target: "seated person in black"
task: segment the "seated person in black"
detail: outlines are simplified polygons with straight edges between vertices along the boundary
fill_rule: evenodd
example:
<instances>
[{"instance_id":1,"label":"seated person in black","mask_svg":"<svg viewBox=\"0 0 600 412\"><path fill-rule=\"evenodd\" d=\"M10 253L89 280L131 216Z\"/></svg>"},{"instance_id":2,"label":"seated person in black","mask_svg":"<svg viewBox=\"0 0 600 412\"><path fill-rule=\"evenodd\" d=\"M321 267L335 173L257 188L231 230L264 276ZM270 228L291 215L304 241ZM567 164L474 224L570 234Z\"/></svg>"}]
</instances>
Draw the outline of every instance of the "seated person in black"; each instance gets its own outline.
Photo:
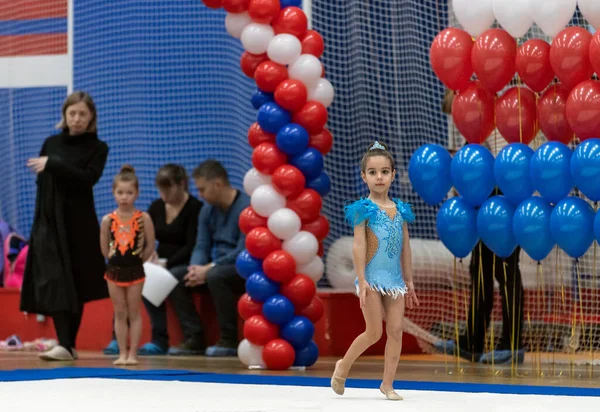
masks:
<instances>
[{"instance_id":1,"label":"seated person in black","mask_svg":"<svg viewBox=\"0 0 600 412\"><path fill-rule=\"evenodd\" d=\"M168 164L160 168L156 176L156 185L161 196L151 204L148 211L154 225L158 246L152 261L165 267L178 279L182 280L188 271L189 261L196 241L198 218L202 203L188 192L188 176L182 165ZM193 354L203 354L205 349L204 335L198 314L194 306L190 308L186 306L187 302L180 302L170 301L181 325L185 340L178 348L169 348L169 341L167 325L167 316L165 303L157 307L145 299L143 300L152 325L151 341L143 345L138 351L138 355ZM111 348L117 342L112 341L104 350L104 354L111 354L118 353L118 347Z\"/></svg>"}]
</instances>

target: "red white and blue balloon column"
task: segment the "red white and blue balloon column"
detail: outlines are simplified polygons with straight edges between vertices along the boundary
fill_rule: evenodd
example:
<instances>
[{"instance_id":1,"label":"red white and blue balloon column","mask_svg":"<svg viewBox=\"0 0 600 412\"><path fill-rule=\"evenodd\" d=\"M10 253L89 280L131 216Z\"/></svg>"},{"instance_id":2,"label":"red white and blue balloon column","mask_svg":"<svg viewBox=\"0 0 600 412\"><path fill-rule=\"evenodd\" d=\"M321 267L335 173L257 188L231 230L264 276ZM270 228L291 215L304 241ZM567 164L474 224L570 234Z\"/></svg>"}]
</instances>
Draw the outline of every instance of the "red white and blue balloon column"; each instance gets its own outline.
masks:
<instances>
[{"instance_id":1,"label":"red white and blue balloon column","mask_svg":"<svg viewBox=\"0 0 600 412\"><path fill-rule=\"evenodd\" d=\"M244 210L239 219L240 228L246 235L246 248L236 259L237 272L246 280L246 292L238 302L238 310L244 320L243 339L238 348L238 357L246 366L273 369L286 369L293 366L312 366L318 358L318 348L313 340L315 324L324 314L323 304L316 295L316 283L323 275L322 242L329 232L329 221L321 214L322 198L330 191L330 178L324 171L323 157L332 148L332 134L325 128L328 108L332 102L334 93L332 85L324 77L324 69L319 59L324 49L324 41L318 32L308 29L308 20L301 8L301 0L202 0L208 8L224 8L227 12L225 26L230 35L240 39L245 51L239 60L242 72L256 81L257 89L251 99L252 106L258 110L257 121L248 128L248 142L253 148L252 167L244 177L244 189L251 197L251 206Z\"/></svg>"}]
</instances>

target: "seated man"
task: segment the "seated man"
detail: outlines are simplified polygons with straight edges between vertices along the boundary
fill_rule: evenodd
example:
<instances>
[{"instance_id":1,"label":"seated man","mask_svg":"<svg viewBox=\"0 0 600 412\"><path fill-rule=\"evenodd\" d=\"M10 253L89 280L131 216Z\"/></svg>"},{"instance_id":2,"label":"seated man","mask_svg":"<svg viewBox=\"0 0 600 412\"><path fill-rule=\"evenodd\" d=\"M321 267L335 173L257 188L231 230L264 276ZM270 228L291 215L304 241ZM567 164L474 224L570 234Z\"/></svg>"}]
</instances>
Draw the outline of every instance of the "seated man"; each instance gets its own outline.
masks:
<instances>
[{"instance_id":1,"label":"seated man","mask_svg":"<svg viewBox=\"0 0 600 412\"><path fill-rule=\"evenodd\" d=\"M231 186L226 171L220 163L214 160L207 160L198 166L193 172L194 181L200 195L205 202L198 219L197 239L188 270L182 283L178 284L170 295L170 301L193 308L192 292L198 287L207 287L214 301L220 332L220 338L217 344L207 348L206 356L236 356L238 341L238 322L237 303L239 296L245 292L245 282L237 273L235 266L236 257L245 247L245 236L238 227L238 220L242 211L251 204L249 197Z\"/></svg>"}]
</instances>

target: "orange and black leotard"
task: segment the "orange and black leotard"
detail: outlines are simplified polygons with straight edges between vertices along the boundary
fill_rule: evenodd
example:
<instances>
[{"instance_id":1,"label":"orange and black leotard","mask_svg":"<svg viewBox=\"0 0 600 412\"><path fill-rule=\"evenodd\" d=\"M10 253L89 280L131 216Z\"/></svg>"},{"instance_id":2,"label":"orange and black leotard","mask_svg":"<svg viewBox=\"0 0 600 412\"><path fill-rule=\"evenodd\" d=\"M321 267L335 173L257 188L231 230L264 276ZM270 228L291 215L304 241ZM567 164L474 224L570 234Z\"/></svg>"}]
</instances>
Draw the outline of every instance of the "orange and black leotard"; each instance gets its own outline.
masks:
<instances>
[{"instance_id":1,"label":"orange and black leotard","mask_svg":"<svg viewBox=\"0 0 600 412\"><path fill-rule=\"evenodd\" d=\"M143 266L143 260L141 255L144 249L145 245L143 218L143 212L136 210L131 218L127 221L122 221L114 210L109 216L110 220L110 238L108 264L104 279L124 288L144 281L145 277Z\"/></svg>"}]
</instances>

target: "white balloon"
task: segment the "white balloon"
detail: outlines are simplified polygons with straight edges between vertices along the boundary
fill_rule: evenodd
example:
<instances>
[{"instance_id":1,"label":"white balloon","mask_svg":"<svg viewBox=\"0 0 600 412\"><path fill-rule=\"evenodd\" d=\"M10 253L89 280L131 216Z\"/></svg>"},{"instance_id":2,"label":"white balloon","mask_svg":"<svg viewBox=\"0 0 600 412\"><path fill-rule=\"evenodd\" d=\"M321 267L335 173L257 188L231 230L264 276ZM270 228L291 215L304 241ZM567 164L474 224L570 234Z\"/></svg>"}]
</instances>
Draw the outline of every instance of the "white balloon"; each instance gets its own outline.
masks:
<instances>
[{"instance_id":1,"label":"white balloon","mask_svg":"<svg viewBox=\"0 0 600 412\"><path fill-rule=\"evenodd\" d=\"M322 71L323 69L320 60L315 56L308 54L303 54L295 60L288 68L288 72L289 78L299 80L309 89L315 86L321 77Z\"/></svg>"},{"instance_id":2,"label":"white balloon","mask_svg":"<svg viewBox=\"0 0 600 412\"><path fill-rule=\"evenodd\" d=\"M453 0L453 10L456 17L463 28L474 37L477 37L487 30L495 21L492 3L492 0Z\"/></svg>"},{"instance_id":3,"label":"white balloon","mask_svg":"<svg viewBox=\"0 0 600 412\"><path fill-rule=\"evenodd\" d=\"M250 23L243 30L240 37L241 38L241 42L245 50L252 54L261 54L266 52L269 44L274 36L274 30L270 25L266 24Z\"/></svg>"},{"instance_id":4,"label":"white balloon","mask_svg":"<svg viewBox=\"0 0 600 412\"><path fill-rule=\"evenodd\" d=\"M284 241L282 245L282 249L291 254L295 259L297 266L301 266L312 261L317 254L319 245L318 246L318 241L312 233L305 231L300 231L289 239Z\"/></svg>"},{"instance_id":5,"label":"white balloon","mask_svg":"<svg viewBox=\"0 0 600 412\"><path fill-rule=\"evenodd\" d=\"M331 246L328 251L326 260L327 272L327 279L333 288L342 291L355 292L355 281L357 276L354 270L352 255L352 250L354 239L353 237L348 236L337 239Z\"/></svg>"},{"instance_id":6,"label":"white balloon","mask_svg":"<svg viewBox=\"0 0 600 412\"><path fill-rule=\"evenodd\" d=\"M292 63L300 57L302 50L302 46L300 41L297 37L290 34L277 34L270 42L267 49L267 54L270 59L275 62L284 65L288 65Z\"/></svg>"},{"instance_id":7,"label":"white balloon","mask_svg":"<svg viewBox=\"0 0 600 412\"><path fill-rule=\"evenodd\" d=\"M268 217L277 210L285 207L286 202L286 198L275 190L272 185L262 185L256 188L251 196L251 205L255 212L261 216Z\"/></svg>"},{"instance_id":8,"label":"white balloon","mask_svg":"<svg viewBox=\"0 0 600 412\"><path fill-rule=\"evenodd\" d=\"M334 91L333 87L330 82L326 79L320 78L315 86L308 90L308 101L317 101L323 104L326 108L330 106L333 101L334 97Z\"/></svg>"},{"instance_id":9,"label":"white balloon","mask_svg":"<svg viewBox=\"0 0 600 412\"><path fill-rule=\"evenodd\" d=\"M493 0L493 10L495 17L498 22L511 36L519 38L525 35L533 24L533 19L529 10L528 2L521 0Z\"/></svg>"},{"instance_id":10,"label":"white balloon","mask_svg":"<svg viewBox=\"0 0 600 412\"><path fill-rule=\"evenodd\" d=\"M227 13L225 20L225 24L227 32L232 36L236 38L240 38L243 31L246 26L252 22L252 20L247 11L240 13Z\"/></svg>"},{"instance_id":11,"label":"white balloon","mask_svg":"<svg viewBox=\"0 0 600 412\"><path fill-rule=\"evenodd\" d=\"M305 274L311 278L315 283L319 281L322 277L324 272L324 264L320 256L315 256L312 261L308 263L297 268L297 273Z\"/></svg>"},{"instance_id":12,"label":"white balloon","mask_svg":"<svg viewBox=\"0 0 600 412\"><path fill-rule=\"evenodd\" d=\"M267 222L268 229L276 236L280 239L285 240L289 239L299 232L302 224L299 216L293 210L286 208L281 208L270 215Z\"/></svg>"},{"instance_id":13,"label":"white balloon","mask_svg":"<svg viewBox=\"0 0 600 412\"><path fill-rule=\"evenodd\" d=\"M577 4L577 0L529 0L529 9L534 22L538 25L547 36L554 37L570 22L573 17Z\"/></svg>"},{"instance_id":14,"label":"white balloon","mask_svg":"<svg viewBox=\"0 0 600 412\"><path fill-rule=\"evenodd\" d=\"M243 187L245 192L250 196L251 196L256 188L262 185L271 184L271 176L263 174L259 172L254 168L250 168L245 175L243 181Z\"/></svg>"},{"instance_id":15,"label":"white balloon","mask_svg":"<svg viewBox=\"0 0 600 412\"><path fill-rule=\"evenodd\" d=\"M578 0L578 5L581 12L584 17L593 28L600 31L600 1L596 0Z\"/></svg>"},{"instance_id":16,"label":"white balloon","mask_svg":"<svg viewBox=\"0 0 600 412\"><path fill-rule=\"evenodd\" d=\"M238 346L237 354L240 360L244 365L249 366L253 366L266 367L262 358L262 351L263 347L252 344L247 339L243 339Z\"/></svg>"}]
</instances>

